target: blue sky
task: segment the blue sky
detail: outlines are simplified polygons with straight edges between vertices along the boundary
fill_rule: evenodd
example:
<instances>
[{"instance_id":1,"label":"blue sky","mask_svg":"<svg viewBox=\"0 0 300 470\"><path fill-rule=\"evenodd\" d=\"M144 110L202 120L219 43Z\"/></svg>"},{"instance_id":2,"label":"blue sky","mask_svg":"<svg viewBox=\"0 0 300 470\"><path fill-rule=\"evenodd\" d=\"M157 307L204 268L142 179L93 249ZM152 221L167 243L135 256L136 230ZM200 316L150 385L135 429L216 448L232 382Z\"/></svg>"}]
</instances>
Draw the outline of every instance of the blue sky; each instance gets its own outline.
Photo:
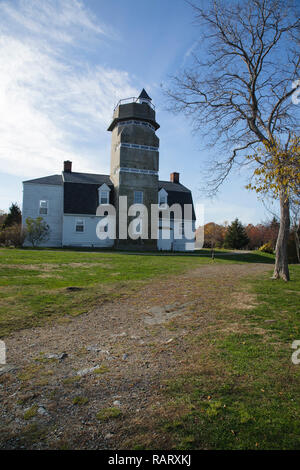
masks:
<instances>
[{"instance_id":1,"label":"blue sky","mask_svg":"<svg viewBox=\"0 0 300 470\"><path fill-rule=\"evenodd\" d=\"M220 223L239 217L243 223L257 223L271 217L254 194L244 189L247 179L247 173L233 173L213 201L205 200L199 189L205 183L203 173L205 163L213 153L202 149L201 133L193 137L190 124L184 116L175 116L166 111L166 99L162 92L161 84L167 84L170 75L177 73L189 60L191 51L197 42L198 34L193 22L193 12L184 0L40 0L0 0L0 209L6 210L12 201L22 202L22 181L61 172L64 159L73 160L73 170L95 173L109 173L110 145L110 134L107 130L114 106L119 99L138 95L144 87L152 98L157 110L157 121L162 125L157 133L160 139L160 179L169 179L170 172L178 170L182 183L192 190L196 209L199 204L205 205L205 222L214 221Z\"/></svg>"}]
</instances>

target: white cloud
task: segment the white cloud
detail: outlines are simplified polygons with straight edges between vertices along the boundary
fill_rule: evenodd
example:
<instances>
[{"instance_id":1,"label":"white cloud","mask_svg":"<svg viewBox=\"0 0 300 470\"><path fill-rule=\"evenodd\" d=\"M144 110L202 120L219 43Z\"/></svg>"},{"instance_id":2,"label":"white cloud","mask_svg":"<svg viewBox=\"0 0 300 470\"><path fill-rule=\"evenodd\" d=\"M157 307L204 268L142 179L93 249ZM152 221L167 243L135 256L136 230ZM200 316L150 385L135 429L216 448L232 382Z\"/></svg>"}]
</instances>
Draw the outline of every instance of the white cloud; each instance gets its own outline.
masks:
<instances>
[{"instance_id":1,"label":"white cloud","mask_svg":"<svg viewBox=\"0 0 300 470\"><path fill-rule=\"evenodd\" d=\"M82 2L75 0L21 0L13 4L5 2L0 3L0 64L0 172L25 177L39 176L61 171L62 161L66 159L76 160L76 171L89 171L89 160L95 162L96 144L100 145L102 140L106 153L107 137L101 139L101 131L104 133L111 117L113 105L122 97L133 96L136 91L130 84L130 78L126 72L79 60L76 51L79 46L94 38L101 38L109 29L98 23ZM91 171L101 171L108 166L109 159L109 151L102 165L99 157L99 169L92 163ZM97 153L104 158L104 149L98 148ZM86 145L85 156L79 149Z\"/></svg>"},{"instance_id":2,"label":"white cloud","mask_svg":"<svg viewBox=\"0 0 300 470\"><path fill-rule=\"evenodd\" d=\"M28 32L41 36L50 37L56 40L63 40L71 43L73 35L82 29L90 31L99 34L106 34L106 28L100 25L91 12L87 10L81 1L75 0L19 0L13 4L10 2L1 2L1 12L13 26L20 28L21 27L25 28ZM6 28L4 23L1 28Z\"/></svg>"}]
</instances>

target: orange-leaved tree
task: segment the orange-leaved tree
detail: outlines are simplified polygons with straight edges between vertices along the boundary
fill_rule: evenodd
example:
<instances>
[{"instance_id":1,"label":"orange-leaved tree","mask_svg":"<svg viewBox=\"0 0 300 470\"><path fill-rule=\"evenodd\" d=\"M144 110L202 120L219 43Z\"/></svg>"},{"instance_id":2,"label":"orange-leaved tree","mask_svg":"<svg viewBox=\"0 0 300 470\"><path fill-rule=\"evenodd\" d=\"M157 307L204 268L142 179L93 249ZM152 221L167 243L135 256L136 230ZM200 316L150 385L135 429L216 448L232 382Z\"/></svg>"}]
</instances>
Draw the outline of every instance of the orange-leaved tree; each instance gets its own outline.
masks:
<instances>
[{"instance_id":1,"label":"orange-leaved tree","mask_svg":"<svg viewBox=\"0 0 300 470\"><path fill-rule=\"evenodd\" d=\"M297 205L300 201L300 137L294 134L290 134L284 146L278 139L274 138L270 141L264 141L262 147L259 147L256 153L247 157L251 162L254 159L257 165L253 175L253 181L247 187L262 195L267 194L280 201L280 225L276 245L276 258L273 279L282 278L286 281L289 280L288 257L287 251L290 229L290 201Z\"/></svg>"}]
</instances>

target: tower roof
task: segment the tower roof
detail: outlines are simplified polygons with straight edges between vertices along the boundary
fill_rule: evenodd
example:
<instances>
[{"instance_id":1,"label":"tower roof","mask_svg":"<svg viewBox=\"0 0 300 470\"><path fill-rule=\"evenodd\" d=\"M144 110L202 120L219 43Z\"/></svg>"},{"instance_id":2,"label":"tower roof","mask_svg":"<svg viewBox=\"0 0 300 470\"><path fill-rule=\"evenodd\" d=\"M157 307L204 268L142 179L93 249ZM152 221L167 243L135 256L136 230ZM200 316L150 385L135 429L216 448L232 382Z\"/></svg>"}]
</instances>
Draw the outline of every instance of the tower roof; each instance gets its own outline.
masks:
<instances>
[{"instance_id":1,"label":"tower roof","mask_svg":"<svg viewBox=\"0 0 300 470\"><path fill-rule=\"evenodd\" d=\"M147 93L144 88L143 88L138 98L145 99L151 101L152 101L152 100Z\"/></svg>"},{"instance_id":2,"label":"tower roof","mask_svg":"<svg viewBox=\"0 0 300 470\"><path fill-rule=\"evenodd\" d=\"M120 121L136 120L149 122L156 130L160 127L155 118L155 107L152 103L152 100L143 88L138 98L136 97L129 98L119 101L114 110L112 121L107 130L112 132L115 127Z\"/></svg>"}]
</instances>

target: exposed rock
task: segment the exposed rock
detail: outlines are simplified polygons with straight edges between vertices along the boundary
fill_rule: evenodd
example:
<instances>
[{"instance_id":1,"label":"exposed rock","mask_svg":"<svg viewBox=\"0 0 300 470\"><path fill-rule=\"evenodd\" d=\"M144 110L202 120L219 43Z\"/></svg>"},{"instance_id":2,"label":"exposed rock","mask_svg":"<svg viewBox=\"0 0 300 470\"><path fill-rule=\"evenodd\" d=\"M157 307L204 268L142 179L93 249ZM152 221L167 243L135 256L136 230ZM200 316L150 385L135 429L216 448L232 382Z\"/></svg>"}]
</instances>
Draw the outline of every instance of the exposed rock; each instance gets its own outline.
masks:
<instances>
[{"instance_id":1,"label":"exposed rock","mask_svg":"<svg viewBox=\"0 0 300 470\"><path fill-rule=\"evenodd\" d=\"M154 315L164 314L163 313L165 312L165 308L163 307L158 306L154 306L149 309L149 312Z\"/></svg>"},{"instance_id":2,"label":"exposed rock","mask_svg":"<svg viewBox=\"0 0 300 470\"><path fill-rule=\"evenodd\" d=\"M0 376L6 373L12 372L16 370L17 368L17 366L13 365L6 364L4 365L0 365Z\"/></svg>"},{"instance_id":3,"label":"exposed rock","mask_svg":"<svg viewBox=\"0 0 300 470\"><path fill-rule=\"evenodd\" d=\"M94 370L99 368L101 366L97 365L96 366L89 368L87 368L77 371L77 375L81 376L81 377L88 374L93 372Z\"/></svg>"},{"instance_id":4,"label":"exposed rock","mask_svg":"<svg viewBox=\"0 0 300 470\"><path fill-rule=\"evenodd\" d=\"M123 333L115 334L111 335L111 337L123 337L127 336L127 333L125 332L121 332Z\"/></svg>"},{"instance_id":5,"label":"exposed rock","mask_svg":"<svg viewBox=\"0 0 300 470\"><path fill-rule=\"evenodd\" d=\"M39 406L37 411L38 413L38 414L46 416L44 415L48 415L48 413L46 409L42 406Z\"/></svg>"},{"instance_id":6,"label":"exposed rock","mask_svg":"<svg viewBox=\"0 0 300 470\"><path fill-rule=\"evenodd\" d=\"M110 352L108 350L104 350L96 346L88 346L86 347L87 351L92 352L97 352L103 354L110 355Z\"/></svg>"},{"instance_id":7,"label":"exposed rock","mask_svg":"<svg viewBox=\"0 0 300 470\"><path fill-rule=\"evenodd\" d=\"M100 350L102 349L97 346L90 345L92 346L87 346L86 349L87 351L94 352L101 352L99 351L103 352Z\"/></svg>"},{"instance_id":8,"label":"exposed rock","mask_svg":"<svg viewBox=\"0 0 300 470\"><path fill-rule=\"evenodd\" d=\"M179 306L177 304L162 306L156 306L152 307L148 310L147 315L144 319L144 322L149 325L165 323L174 317L181 314L186 306L190 303L189 302L183 304Z\"/></svg>"},{"instance_id":9,"label":"exposed rock","mask_svg":"<svg viewBox=\"0 0 300 470\"><path fill-rule=\"evenodd\" d=\"M45 354L45 356L44 357L48 359L56 359L61 361L62 360L69 356L68 355L68 354L64 352L60 354L52 354L54 353Z\"/></svg>"}]
</instances>

